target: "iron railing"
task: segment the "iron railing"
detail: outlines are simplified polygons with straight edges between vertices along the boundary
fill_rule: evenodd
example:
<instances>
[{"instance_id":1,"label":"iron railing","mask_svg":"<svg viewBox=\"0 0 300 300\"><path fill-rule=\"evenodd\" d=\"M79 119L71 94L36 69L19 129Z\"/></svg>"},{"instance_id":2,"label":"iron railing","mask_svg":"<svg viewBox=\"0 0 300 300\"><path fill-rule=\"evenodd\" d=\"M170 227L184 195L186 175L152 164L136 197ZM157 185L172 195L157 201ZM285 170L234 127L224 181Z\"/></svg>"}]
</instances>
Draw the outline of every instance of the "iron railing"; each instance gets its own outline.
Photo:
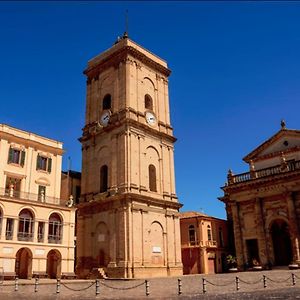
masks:
<instances>
[{"instance_id":1,"label":"iron railing","mask_svg":"<svg viewBox=\"0 0 300 300\"><path fill-rule=\"evenodd\" d=\"M8 189L0 188L0 197L10 198L26 200L49 204L57 205L62 206L66 206L67 202L67 200L65 200L58 198L46 196L41 197L41 195L32 193L30 193L19 191Z\"/></svg>"}]
</instances>

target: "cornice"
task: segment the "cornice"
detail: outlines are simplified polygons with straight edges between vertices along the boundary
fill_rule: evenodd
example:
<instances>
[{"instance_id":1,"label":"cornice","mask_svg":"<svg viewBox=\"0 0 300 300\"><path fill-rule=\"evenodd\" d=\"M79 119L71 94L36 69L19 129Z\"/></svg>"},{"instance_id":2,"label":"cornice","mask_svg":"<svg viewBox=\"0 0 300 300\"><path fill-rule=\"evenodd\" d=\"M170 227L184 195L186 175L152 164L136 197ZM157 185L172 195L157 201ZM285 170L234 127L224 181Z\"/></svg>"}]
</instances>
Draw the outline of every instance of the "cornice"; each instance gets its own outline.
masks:
<instances>
[{"instance_id":1,"label":"cornice","mask_svg":"<svg viewBox=\"0 0 300 300\"><path fill-rule=\"evenodd\" d=\"M171 74L171 70L154 61L133 47L131 46L125 46L97 63L93 66L86 68L83 73L90 79L97 77L101 72L110 67L117 68L120 62L125 62L128 55L132 55L132 56L140 61L144 64L152 68L167 77Z\"/></svg>"}]
</instances>

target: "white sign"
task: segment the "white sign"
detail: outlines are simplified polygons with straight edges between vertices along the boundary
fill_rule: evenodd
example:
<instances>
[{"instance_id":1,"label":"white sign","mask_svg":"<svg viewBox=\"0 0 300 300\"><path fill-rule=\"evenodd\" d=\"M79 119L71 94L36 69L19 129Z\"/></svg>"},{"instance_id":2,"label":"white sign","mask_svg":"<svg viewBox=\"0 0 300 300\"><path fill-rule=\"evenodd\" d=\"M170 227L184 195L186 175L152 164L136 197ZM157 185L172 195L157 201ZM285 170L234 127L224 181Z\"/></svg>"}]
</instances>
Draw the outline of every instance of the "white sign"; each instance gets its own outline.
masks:
<instances>
[{"instance_id":1,"label":"white sign","mask_svg":"<svg viewBox=\"0 0 300 300\"><path fill-rule=\"evenodd\" d=\"M13 252L13 248L11 247L3 247L3 251L2 252L6 254L14 253Z\"/></svg>"},{"instance_id":2,"label":"white sign","mask_svg":"<svg viewBox=\"0 0 300 300\"><path fill-rule=\"evenodd\" d=\"M152 248L152 252L155 253L161 253L161 247L155 246Z\"/></svg>"},{"instance_id":3,"label":"white sign","mask_svg":"<svg viewBox=\"0 0 300 300\"><path fill-rule=\"evenodd\" d=\"M43 249L36 249L35 252L36 255L44 255L45 254L45 250Z\"/></svg>"}]
</instances>

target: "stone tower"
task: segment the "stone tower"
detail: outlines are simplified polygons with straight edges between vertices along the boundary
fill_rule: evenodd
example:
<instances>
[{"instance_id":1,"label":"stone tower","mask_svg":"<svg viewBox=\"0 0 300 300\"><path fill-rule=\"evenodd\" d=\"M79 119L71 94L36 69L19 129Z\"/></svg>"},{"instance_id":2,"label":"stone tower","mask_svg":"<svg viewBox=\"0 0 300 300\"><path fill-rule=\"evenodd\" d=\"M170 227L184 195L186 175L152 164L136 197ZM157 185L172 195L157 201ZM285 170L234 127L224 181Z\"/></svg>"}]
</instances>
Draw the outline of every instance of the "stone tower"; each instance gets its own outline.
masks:
<instances>
[{"instance_id":1,"label":"stone tower","mask_svg":"<svg viewBox=\"0 0 300 300\"><path fill-rule=\"evenodd\" d=\"M170 73L166 62L131 40L124 34L112 47L90 60L84 73L87 77L86 118L83 134L80 140L82 144L82 195L78 208L77 243L77 272L80 277L86 277L93 268L104 268L109 277L136 278L155 276L180 275L182 271L178 210L181 206L175 192L174 161L173 155L175 140L170 122L168 87L168 77Z\"/></svg>"}]
</instances>

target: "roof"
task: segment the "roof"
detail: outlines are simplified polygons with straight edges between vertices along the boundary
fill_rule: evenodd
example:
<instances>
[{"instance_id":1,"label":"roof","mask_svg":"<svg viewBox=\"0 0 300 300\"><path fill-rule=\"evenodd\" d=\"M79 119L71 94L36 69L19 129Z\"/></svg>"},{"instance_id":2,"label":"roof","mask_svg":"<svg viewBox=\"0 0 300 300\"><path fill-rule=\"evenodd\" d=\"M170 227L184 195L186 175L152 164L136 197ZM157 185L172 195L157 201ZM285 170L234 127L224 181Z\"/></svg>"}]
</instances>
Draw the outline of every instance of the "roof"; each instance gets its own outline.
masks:
<instances>
[{"instance_id":1,"label":"roof","mask_svg":"<svg viewBox=\"0 0 300 300\"><path fill-rule=\"evenodd\" d=\"M70 177L73 178L81 179L81 172L76 171L72 170L68 170L70 171L62 171L63 174L68 175L68 173Z\"/></svg>"},{"instance_id":2,"label":"roof","mask_svg":"<svg viewBox=\"0 0 300 300\"><path fill-rule=\"evenodd\" d=\"M300 139L300 130L287 129L284 127L283 126L280 130L264 142L243 158L244 161L248 163L256 158L264 151L269 147L276 142L281 138L284 136L299 137Z\"/></svg>"},{"instance_id":3,"label":"roof","mask_svg":"<svg viewBox=\"0 0 300 300\"><path fill-rule=\"evenodd\" d=\"M209 216L203 213L192 211L188 211L186 212L180 212L179 215L180 218L189 218L201 216L204 217L209 217Z\"/></svg>"}]
</instances>

